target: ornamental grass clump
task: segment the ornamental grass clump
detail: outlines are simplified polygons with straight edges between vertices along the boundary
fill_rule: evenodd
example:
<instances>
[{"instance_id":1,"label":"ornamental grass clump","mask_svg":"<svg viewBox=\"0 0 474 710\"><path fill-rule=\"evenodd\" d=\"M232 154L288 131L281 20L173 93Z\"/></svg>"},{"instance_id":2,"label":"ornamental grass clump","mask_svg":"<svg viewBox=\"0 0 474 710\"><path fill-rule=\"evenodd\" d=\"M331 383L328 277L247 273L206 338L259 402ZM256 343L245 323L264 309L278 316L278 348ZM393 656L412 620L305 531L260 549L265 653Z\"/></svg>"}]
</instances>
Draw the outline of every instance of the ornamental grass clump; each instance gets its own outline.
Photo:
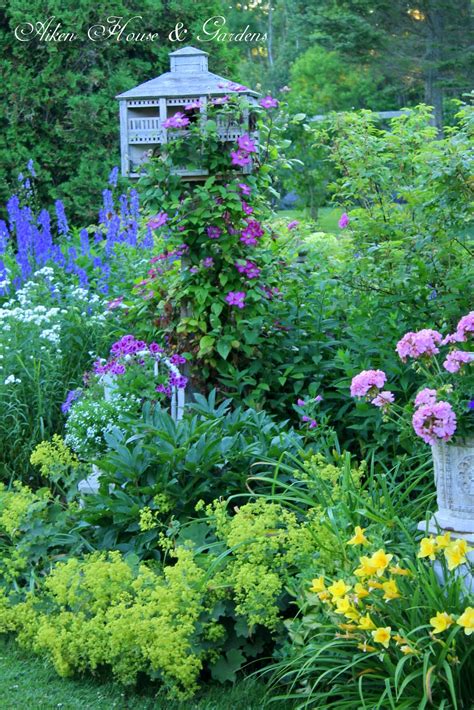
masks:
<instances>
[{"instance_id":1,"label":"ornamental grass clump","mask_svg":"<svg viewBox=\"0 0 474 710\"><path fill-rule=\"evenodd\" d=\"M474 333L474 310L460 319L454 332L443 337L440 332L430 329L406 333L397 344L396 350L402 362L412 361L411 367L417 375L423 376L425 380L424 386L418 393L413 402L404 407L396 406L393 392L383 389L387 381L387 376L382 370L370 370L361 372L352 379L350 392L353 397L363 398L382 411L384 418L399 421L408 415L411 419L413 430L424 442L431 445L452 440L454 436L469 437L474 433L474 374L472 366L474 362L474 353L469 350Z\"/></svg>"}]
</instances>

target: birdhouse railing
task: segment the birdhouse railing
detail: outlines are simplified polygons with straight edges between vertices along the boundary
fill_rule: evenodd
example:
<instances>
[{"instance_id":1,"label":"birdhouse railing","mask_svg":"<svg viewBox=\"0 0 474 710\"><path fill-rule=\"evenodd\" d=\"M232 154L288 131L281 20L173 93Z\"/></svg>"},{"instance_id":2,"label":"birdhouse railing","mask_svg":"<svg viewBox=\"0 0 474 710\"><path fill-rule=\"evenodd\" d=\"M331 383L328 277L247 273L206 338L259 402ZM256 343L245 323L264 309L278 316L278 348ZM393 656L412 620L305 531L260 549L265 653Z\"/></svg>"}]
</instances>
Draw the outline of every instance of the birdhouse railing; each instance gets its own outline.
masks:
<instances>
[{"instance_id":1,"label":"birdhouse railing","mask_svg":"<svg viewBox=\"0 0 474 710\"><path fill-rule=\"evenodd\" d=\"M145 118L130 118L128 123L129 133L129 139L130 143L160 143L164 141L165 135L165 131L161 126L161 122L159 118L143 117Z\"/></svg>"}]
</instances>

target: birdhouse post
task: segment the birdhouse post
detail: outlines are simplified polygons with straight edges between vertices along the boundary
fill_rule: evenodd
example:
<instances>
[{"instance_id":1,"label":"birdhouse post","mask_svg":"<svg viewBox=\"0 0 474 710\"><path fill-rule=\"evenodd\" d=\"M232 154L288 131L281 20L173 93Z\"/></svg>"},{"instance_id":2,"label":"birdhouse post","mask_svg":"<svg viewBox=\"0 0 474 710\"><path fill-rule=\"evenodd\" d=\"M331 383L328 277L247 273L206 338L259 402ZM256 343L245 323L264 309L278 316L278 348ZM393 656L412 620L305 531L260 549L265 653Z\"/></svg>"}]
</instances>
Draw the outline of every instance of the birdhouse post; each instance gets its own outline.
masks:
<instances>
[{"instance_id":1,"label":"birdhouse post","mask_svg":"<svg viewBox=\"0 0 474 710\"><path fill-rule=\"evenodd\" d=\"M194 120L205 121L208 101L217 102L230 93L237 92L246 98L249 104L256 103L257 93L213 73L208 70L208 53L192 47L185 47L170 53L170 71L135 87L117 96L120 104L121 174L130 178L138 178L143 171L145 164L149 158L160 153L168 139L167 123L171 120L178 124L185 106L188 108L186 115ZM217 127L219 138L223 143L234 143L241 135L252 132L250 111L246 110L243 115L234 122L226 120L219 123ZM207 171L196 166L175 166L175 172L188 179L198 179L205 178ZM189 114L189 107L192 103L197 107ZM251 167L247 166L243 169L248 171Z\"/></svg>"}]
</instances>

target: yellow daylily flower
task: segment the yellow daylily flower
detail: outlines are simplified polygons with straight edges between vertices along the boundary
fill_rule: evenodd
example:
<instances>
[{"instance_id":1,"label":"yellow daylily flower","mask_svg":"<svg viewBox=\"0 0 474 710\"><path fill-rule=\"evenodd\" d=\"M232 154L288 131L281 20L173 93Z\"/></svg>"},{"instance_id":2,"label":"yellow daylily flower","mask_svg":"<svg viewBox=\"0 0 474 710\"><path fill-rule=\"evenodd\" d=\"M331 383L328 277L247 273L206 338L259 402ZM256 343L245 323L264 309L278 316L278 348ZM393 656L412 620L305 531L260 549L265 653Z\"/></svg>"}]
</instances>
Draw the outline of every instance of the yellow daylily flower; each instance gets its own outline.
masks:
<instances>
[{"instance_id":1,"label":"yellow daylily flower","mask_svg":"<svg viewBox=\"0 0 474 710\"><path fill-rule=\"evenodd\" d=\"M330 586L329 585L328 590L334 599L336 598L345 596L351 588L351 587L347 585L343 580L339 580Z\"/></svg>"},{"instance_id":2,"label":"yellow daylily flower","mask_svg":"<svg viewBox=\"0 0 474 710\"><path fill-rule=\"evenodd\" d=\"M429 559L434 560L435 558L436 546L436 542L434 538L423 538L420 542L420 549L417 555L418 558L422 558L429 557Z\"/></svg>"},{"instance_id":3,"label":"yellow daylily flower","mask_svg":"<svg viewBox=\"0 0 474 710\"><path fill-rule=\"evenodd\" d=\"M450 544L451 540L451 533L447 531L444 535L440 535L436 536L436 543L437 549L443 549L445 548Z\"/></svg>"},{"instance_id":4,"label":"yellow daylily flower","mask_svg":"<svg viewBox=\"0 0 474 710\"><path fill-rule=\"evenodd\" d=\"M361 583L357 582L354 587L354 592L356 596L359 600L364 598L365 597L369 596L370 593Z\"/></svg>"},{"instance_id":5,"label":"yellow daylily flower","mask_svg":"<svg viewBox=\"0 0 474 710\"><path fill-rule=\"evenodd\" d=\"M337 599L335 611L346 616L348 618L354 620L358 619L359 613L352 605L348 597L344 595L344 597Z\"/></svg>"},{"instance_id":6,"label":"yellow daylily flower","mask_svg":"<svg viewBox=\"0 0 474 710\"><path fill-rule=\"evenodd\" d=\"M463 613L458 619L456 623L461 626L464 627L464 631L466 635L470 635L474 633L474 607L467 607Z\"/></svg>"},{"instance_id":7,"label":"yellow daylily flower","mask_svg":"<svg viewBox=\"0 0 474 710\"><path fill-rule=\"evenodd\" d=\"M406 655L411 654L415 654L419 652L417 651L410 646L410 645L407 644L400 647L401 652Z\"/></svg>"},{"instance_id":8,"label":"yellow daylily flower","mask_svg":"<svg viewBox=\"0 0 474 710\"><path fill-rule=\"evenodd\" d=\"M383 589L383 583L372 579L367 581L367 585L370 591L374 589Z\"/></svg>"},{"instance_id":9,"label":"yellow daylily flower","mask_svg":"<svg viewBox=\"0 0 474 710\"><path fill-rule=\"evenodd\" d=\"M380 627L370 632L375 642L382 644L386 648L388 648L391 636L391 627Z\"/></svg>"},{"instance_id":10,"label":"yellow daylily flower","mask_svg":"<svg viewBox=\"0 0 474 710\"><path fill-rule=\"evenodd\" d=\"M318 594L319 599L324 602L328 601L330 599L330 595L328 591L326 589Z\"/></svg>"},{"instance_id":11,"label":"yellow daylily flower","mask_svg":"<svg viewBox=\"0 0 474 710\"><path fill-rule=\"evenodd\" d=\"M452 570L456 568L460 565L466 563L466 554L469 550L466 540L458 539L448 544L444 551L444 554L448 564L448 569Z\"/></svg>"},{"instance_id":12,"label":"yellow daylily flower","mask_svg":"<svg viewBox=\"0 0 474 710\"><path fill-rule=\"evenodd\" d=\"M405 638L398 634L394 634L392 638L396 643L398 645L404 644L408 644L409 642L409 640Z\"/></svg>"},{"instance_id":13,"label":"yellow daylily flower","mask_svg":"<svg viewBox=\"0 0 474 710\"><path fill-rule=\"evenodd\" d=\"M356 526L354 530L354 536L349 540L347 542L348 545L365 545L370 544L368 540L364 535L365 529L363 529L359 526Z\"/></svg>"},{"instance_id":14,"label":"yellow daylily flower","mask_svg":"<svg viewBox=\"0 0 474 710\"><path fill-rule=\"evenodd\" d=\"M375 571L371 563L370 559L366 556L362 556L359 561L360 565L354 572L355 575L359 577L370 577Z\"/></svg>"},{"instance_id":15,"label":"yellow daylily flower","mask_svg":"<svg viewBox=\"0 0 474 710\"><path fill-rule=\"evenodd\" d=\"M372 620L369 613L368 612L365 616L361 616L359 620L358 627L359 628L363 630L367 630L376 629L376 626Z\"/></svg>"},{"instance_id":16,"label":"yellow daylily flower","mask_svg":"<svg viewBox=\"0 0 474 710\"><path fill-rule=\"evenodd\" d=\"M389 571L391 574L405 576L410 576L411 572L410 571L400 567L398 565L394 565L389 567Z\"/></svg>"},{"instance_id":17,"label":"yellow daylily flower","mask_svg":"<svg viewBox=\"0 0 474 710\"><path fill-rule=\"evenodd\" d=\"M337 625L340 629L348 631L353 631L357 629L357 627L355 624L345 623L341 623Z\"/></svg>"},{"instance_id":18,"label":"yellow daylily flower","mask_svg":"<svg viewBox=\"0 0 474 710\"><path fill-rule=\"evenodd\" d=\"M388 601L393 599L400 598L400 594L395 580L390 580L387 582L383 583L382 588L383 586L384 594L383 598Z\"/></svg>"},{"instance_id":19,"label":"yellow daylily flower","mask_svg":"<svg viewBox=\"0 0 474 710\"><path fill-rule=\"evenodd\" d=\"M325 590L325 585L324 578L325 577L321 576L320 577L313 579L311 584L310 591L316 593L323 592L321 591Z\"/></svg>"},{"instance_id":20,"label":"yellow daylily flower","mask_svg":"<svg viewBox=\"0 0 474 710\"><path fill-rule=\"evenodd\" d=\"M365 652L374 652L378 649L370 645L369 646L365 640L363 643L361 643L357 644L357 648L362 651Z\"/></svg>"},{"instance_id":21,"label":"yellow daylily flower","mask_svg":"<svg viewBox=\"0 0 474 710\"><path fill-rule=\"evenodd\" d=\"M378 549L372 556L369 561L377 576L381 576L385 571L394 555L388 554L382 549Z\"/></svg>"},{"instance_id":22,"label":"yellow daylily flower","mask_svg":"<svg viewBox=\"0 0 474 710\"><path fill-rule=\"evenodd\" d=\"M454 622L454 620L452 616L446 612L437 612L435 617L430 618L430 623L433 627L433 634L441 633L450 627Z\"/></svg>"}]
</instances>

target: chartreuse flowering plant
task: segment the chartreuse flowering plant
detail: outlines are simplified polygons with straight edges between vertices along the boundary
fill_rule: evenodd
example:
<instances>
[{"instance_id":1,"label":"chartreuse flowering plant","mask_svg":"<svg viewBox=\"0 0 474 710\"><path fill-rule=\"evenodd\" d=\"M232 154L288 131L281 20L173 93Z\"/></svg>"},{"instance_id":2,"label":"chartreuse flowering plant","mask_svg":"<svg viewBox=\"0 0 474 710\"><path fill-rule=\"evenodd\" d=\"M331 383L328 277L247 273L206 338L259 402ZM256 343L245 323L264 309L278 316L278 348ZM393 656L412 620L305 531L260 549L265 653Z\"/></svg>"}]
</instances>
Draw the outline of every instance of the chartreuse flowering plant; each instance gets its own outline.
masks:
<instances>
[{"instance_id":1,"label":"chartreuse flowering plant","mask_svg":"<svg viewBox=\"0 0 474 710\"><path fill-rule=\"evenodd\" d=\"M293 659L281 663L281 679L292 686L292 697L303 697L306 702L305 707L330 708L349 708L351 703L362 702L365 707L402 708L433 706L451 708L467 707L474 696L474 661L471 636L474 632L474 597L456 570L461 564L473 568L467 557L469 546L464 540L451 540L449 533L423 539L417 550L412 547L406 554L386 550L375 528L373 537L369 531L357 525L347 542L347 565L336 575L321 574L308 581L298 600L302 613L302 618L289 624L293 645ZM444 582L440 582L430 561L436 555L444 573Z\"/></svg>"},{"instance_id":2,"label":"chartreuse flowering plant","mask_svg":"<svg viewBox=\"0 0 474 710\"><path fill-rule=\"evenodd\" d=\"M406 333L397 344L396 350L402 362L412 361L413 370L425 379L424 386L415 397L414 402L404 407L396 406L394 393L385 388L387 376L383 370L364 370L353 378L350 390L353 397L363 398L381 410L387 419L393 418L400 420L409 414L414 432L426 443L432 445L442 441L449 442L455 436L470 437L474 432L474 352L470 343L474 336L474 310L460 319L454 332L445 336L436 330L430 329Z\"/></svg>"}]
</instances>

